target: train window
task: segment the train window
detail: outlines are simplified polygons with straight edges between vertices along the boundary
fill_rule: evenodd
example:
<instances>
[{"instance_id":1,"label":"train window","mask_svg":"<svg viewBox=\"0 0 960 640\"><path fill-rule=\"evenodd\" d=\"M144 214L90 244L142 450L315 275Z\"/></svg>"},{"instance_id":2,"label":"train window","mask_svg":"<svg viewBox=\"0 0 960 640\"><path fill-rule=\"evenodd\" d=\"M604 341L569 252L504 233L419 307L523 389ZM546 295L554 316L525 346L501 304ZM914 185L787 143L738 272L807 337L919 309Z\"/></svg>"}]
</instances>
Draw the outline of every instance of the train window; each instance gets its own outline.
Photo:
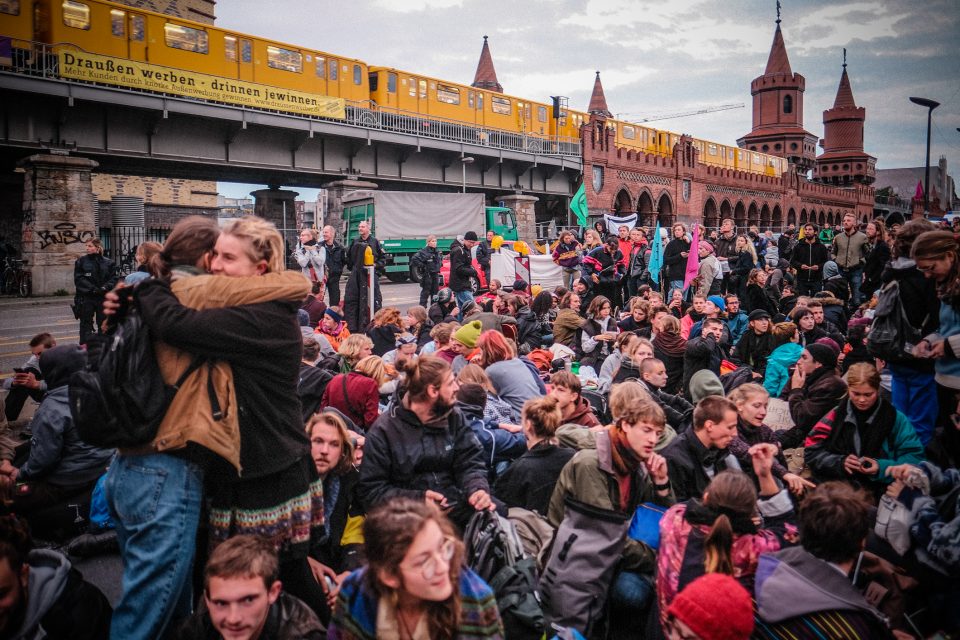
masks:
<instances>
[{"instance_id":1,"label":"train window","mask_svg":"<svg viewBox=\"0 0 960 640\"><path fill-rule=\"evenodd\" d=\"M427 95L427 81L422 79L418 81L418 85L419 97L421 99L426 99Z\"/></svg>"},{"instance_id":2,"label":"train window","mask_svg":"<svg viewBox=\"0 0 960 640\"><path fill-rule=\"evenodd\" d=\"M623 137L630 140L634 140L636 136L634 127L630 126L624 125L622 129Z\"/></svg>"},{"instance_id":3,"label":"train window","mask_svg":"<svg viewBox=\"0 0 960 640\"><path fill-rule=\"evenodd\" d=\"M481 111L483 110L484 94L478 92L477 97L477 105L476 109Z\"/></svg>"},{"instance_id":4,"label":"train window","mask_svg":"<svg viewBox=\"0 0 960 640\"><path fill-rule=\"evenodd\" d=\"M371 92L376 92L378 88L379 80L379 74L376 72L371 72L369 75L369 88ZM318 65L318 74L320 67Z\"/></svg>"},{"instance_id":5,"label":"train window","mask_svg":"<svg viewBox=\"0 0 960 640\"><path fill-rule=\"evenodd\" d=\"M387 91L390 93L396 93L397 89L397 73L389 72L387 76Z\"/></svg>"},{"instance_id":6,"label":"train window","mask_svg":"<svg viewBox=\"0 0 960 640\"><path fill-rule=\"evenodd\" d=\"M708 148L708 154L716 156L718 152L718 149L716 144L710 144Z\"/></svg>"},{"instance_id":7,"label":"train window","mask_svg":"<svg viewBox=\"0 0 960 640\"><path fill-rule=\"evenodd\" d=\"M524 116L526 120L530 120L531 116L531 111L529 102L524 105L525 112L525 116Z\"/></svg>"},{"instance_id":8,"label":"train window","mask_svg":"<svg viewBox=\"0 0 960 640\"><path fill-rule=\"evenodd\" d=\"M252 63L252 41L248 39L241 39L241 63Z\"/></svg>"},{"instance_id":9,"label":"train window","mask_svg":"<svg viewBox=\"0 0 960 640\"><path fill-rule=\"evenodd\" d=\"M171 23L164 24L165 34L165 41L167 46L173 48L205 54L208 54L208 35L205 30L197 29Z\"/></svg>"},{"instance_id":10,"label":"train window","mask_svg":"<svg viewBox=\"0 0 960 640\"><path fill-rule=\"evenodd\" d=\"M267 50L268 66L277 69L297 73L302 72L302 54L294 50L268 45Z\"/></svg>"},{"instance_id":11,"label":"train window","mask_svg":"<svg viewBox=\"0 0 960 640\"><path fill-rule=\"evenodd\" d=\"M64 25L68 27L86 30L90 30L90 10L87 4L70 0L64 0L62 7Z\"/></svg>"},{"instance_id":12,"label":"train window","mask_svg":"<svg viewBox=\"0 0 960 640\"><path fill-rule=\"evenodd\" d=\"M334 81L338 80L338 61L332 58L329 62L329 80Z\"/></svg>"},{"instance_id":13,"label":"train window","mask_svg":"<svg viewBox=\"0 0 960 640\"><path fill-rule=\"evenodd\" d=\"M130 15L130 40L142 42L145 37L145 18L141 15Z\"/></svg>"},{"instance_id":14,"label":"train window","mask_svg":"<svg viewBox=\"0 0 960 640\"><path fill-rule=\"evenodd\" d=\"M362 70L361 65L355 64L353 67L353 83L356 85L362 85Z\"/></svg>"},{"instance_id":15,"label":"train window","mask_svg":"<svg viewBox=\"0 0 960 640\"><path fill-rule=\"evenodd\" d=\"M20 11L20 4L19 0L0 0L0 13L11 15L19 15Z\"/></svg>"},{"instance_id":16,"label":"train window","mask_svg":"<svg viewBox=\"0 0 960 640\"><path fill-rule=\"evenodd\" d=\"M437 90L437 98L439 102L454 105L460 105L460 94L458 88L446 84L438 83Z\"/></svg>"},{"instance_id":17,"label":"train window","mask_svg":"<svg viewBox=\"0 0 960 640\"><path fill-rule=\"evenodd\" d=\"M224 36L224 43L225 59L228 61L237 62L237 38L233 36Z\"/></svg>"},{"instance_id":18,"label":"train window","mask_svg":"<svg viewBox=\"0 0 960 640\"><path fill-rule=\"evenodd\" d=\"M761 162L761 158L759 154L753 154L753 163L759 165Z\"/></svg>"},{"instance_id":19,"label":"train window","mask_svg":"<svg viewBox=\"0 0 960 640\"><path fill-rule=\"evenodd\" d=\"M316 67L315 65L316 73L317 78L326 78L326 59L323 57L318 57L315 59ZM375 73L370 74L371 78L371 89L373 89L373 82L375 81L376 75Z\"/></svg>"},{"instance_id":20,"label":"train window","mask_svg":"<svg viewBox=\"0 0 960 640\"><path fill-rule=\"evenodd\" d=\"M122 37L126 37L125 29L126 15L124 11L114 9L110 11L111 17L111 32L113 36Z\"/></svg>"},{"instance_id":21,"label":"train window","mask_svg":"<svg viewBox=\"0 0 960 640\"><path fill-rule=\"evenodd\" d=\"M505 115L511 115L511 104L510 100L496 96L491 96L491 108L494 113Z\"/></svg>"},{"instance_id":22,"label":"train window","mask_svg":"<svg viewBox=\"0 0 960 640\"><path fill-rule=\"evenodd\" d=\"M475 92L473 91L468 91L468 107L472 109L475 107Z\"/></svg>"},{"instance_id":23,"label":"train window","mask_svg":"<svg viewBox=\"0 0 960 640\"><path fill-rule=\"evenodd\" d=\"M414 78L410 78L409 83L408 92L410 97L416 98L417 94L417 80Z\"/></svg>"},{"instance_id":24,"label":"train window","mask_svg":"<svg viewBox=\"0 0 960 640\"><path fill-rule=\"evenodd\" d=\"M547 110L545 106L538 106L538 121L542 123L547 122Z\"/></svg>"},{"instance_id":25,"label":"train window","mask_svg":"<svg viewBox=\"0 0 960 640\"><path fill-rule=\"evenodd\" d=\"M728 158L731 160L733 160L734 156L734 152L733 150L729 150L728 153Z\"/></svg>"}]
</instances>

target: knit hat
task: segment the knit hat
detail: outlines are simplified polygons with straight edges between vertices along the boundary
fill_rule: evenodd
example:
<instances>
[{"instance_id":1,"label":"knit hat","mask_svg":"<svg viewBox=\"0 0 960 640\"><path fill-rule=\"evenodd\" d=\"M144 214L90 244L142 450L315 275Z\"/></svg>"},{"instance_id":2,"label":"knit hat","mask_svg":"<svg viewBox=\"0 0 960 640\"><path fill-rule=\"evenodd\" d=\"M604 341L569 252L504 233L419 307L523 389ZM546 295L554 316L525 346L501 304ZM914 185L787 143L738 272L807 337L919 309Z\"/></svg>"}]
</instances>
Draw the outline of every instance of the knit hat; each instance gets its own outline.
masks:
<instances>
[{"instance_id":1,"label":"knit hat","mask_svg":"<svg viewBox=\"0 0 960 640\"><path fill-rule=\"evenodd\" d=\"M343 320L343 316L332 308L328 307L324 312L324 314L330 316L334 321L338 323Z\"/></svg>"},{"instance_id":2,"label":"knit hat","mask_svg":"<svg viewBox=\"0 0 960 640\"><path fill-rule=\"evenodd\" d=\"M748 319L750 321L765 319L771 319L771 315L767 311L763 309L755 309L749 314Z\"/></svg>"},{"instance_id":3,"label":"knit hat","mask_svg":"<svg viewBox=\"0 0 960 640\"><path fill-rule=\"evenodd\" d=\"M464 317L473 313L477 310L477 306L476 302L472 298L463 303L460 309L461 315Z\"/></svg>"},{"instance_id":4,"label":"knit hat","mask_svg":"<svg viewBox=\"0 0 960 640\"><path fill-rule=\"evenodd\" d=\"M839 355L841 351L840 345L836 341L829 337L825 336L815 341L817 345L818 344L826 345L833 350L835 354Z\"/></svg>"},{"instance_id":5,"label":"knit hat","mask_svg":"<svg viewBox=\"0 0 960 640\"><path fill-rule=\"evenodd\" d=\"M836 262L829 260L823 264L823 279L829 279L840 275L840 271L838 266Z\"/></svg>"},{"instance_id":6,"label":"knit hat","mask_svg":"<svg viewBox=\"0 0 960 640\"><path fill-rule=\"evenodd\" d=\"M413 344L417 342L417 338L410 333L405 332L397 335L395 342L395 346L398 348L404 345L409 344Z\"/></svg>"},{"instance_id":7,"label":"knit hat","mask_svg":"<svg viewBox=\"0 0 960 640\"><path fill-rule=\"evenodd\" d=\"M709 254L714 253L714 247L708 242L702 239L699 243L699 249L705 251Z\"/></svg>"},{"instance_id":8,"label":"knit hat","mask_svg":"<svg viewBox=\"0 0 960 640\"><path fill-rule=\"evenodd\" d=\"M721 296L715 295L707 297L707 301L712 303L722 312L726 312L726 305L724 300Z\"/></svg>"},{"instance_id":9,"label":"knit hat","mask_svg":"<svg viewBox=\"0 0 960 640\"><path fill-rule=\"evenodd\" d=\"M837 365L837 353L827 345L816 343L807 345L806 349L810 354L814 361L819 363L824 367L828 369L835 369Z\"/></svg>"},{"instance_id":10,"label":"knit hat","mask_svg":"<svg viewBox=\"0 0 960 640\"><path fill-rule=\"evenodd\" d=\"M721 397L725 397L723 386L716 374L707 369L703 369L693 374L689 384L692 402L696 404L705 397L712 395L716 395Z\"/></svg>"},{"instance_id":11,"label":"knit hat","mask_svg":"<svg viewBox=\"0 0 960 640\"><path fill-rule=\"evenodd\" d=\"M476 232L471 230L472 231L467 231L464 235L464 240L471 241L478 241L478 236Z\"/></svg>"},{"instance_id":12,"label":"knit hat","mask_svg":"<svg viewBox=\"0 0 960 640\"><path fill-rule=\"evenodd\" d=\"M453 338L468 348L473 349L476 345L482 330L482 323L478 320L474 320L462 326L454 333Z\"/></svg>"},{"instance_id":13,"label":"knit hat","mask_svg":"<svg viewBox=\"0 0 960 640\"><path fill-rule=\"evenodd\" d=\"M719 573L712 573L701 576L689 583L674 599L667 610L667 614L682 622L702 640L747 640L752 634L754 627L753 608L750 593L731 576Z\"/></svg>"}]
</instances>

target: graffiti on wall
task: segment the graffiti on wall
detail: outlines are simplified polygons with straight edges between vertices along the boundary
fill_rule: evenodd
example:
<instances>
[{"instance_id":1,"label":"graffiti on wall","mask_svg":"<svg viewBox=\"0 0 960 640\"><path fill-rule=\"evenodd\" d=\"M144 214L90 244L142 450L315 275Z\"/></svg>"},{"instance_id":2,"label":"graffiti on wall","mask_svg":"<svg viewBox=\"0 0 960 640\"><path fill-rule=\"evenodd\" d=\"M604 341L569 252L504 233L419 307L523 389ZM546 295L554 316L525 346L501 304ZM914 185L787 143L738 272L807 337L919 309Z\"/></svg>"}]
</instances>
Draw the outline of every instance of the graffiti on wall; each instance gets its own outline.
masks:
<instances>
[{"instance_id":1,"label":"graffiti on wall","mask_svg":"<svg viewBox=\"0 0 960 640\"><path fill-rule=\"evenodd\" d=\"M83 231L78 231L76 225L68 222L64 222L55 225L52 230L36 230L35 232L39 239L39 248L42 250L54 245L62 245L66 246L79 243L84 243L96 237L95 233L91 230Z\"/></svg>"}]
</instances>

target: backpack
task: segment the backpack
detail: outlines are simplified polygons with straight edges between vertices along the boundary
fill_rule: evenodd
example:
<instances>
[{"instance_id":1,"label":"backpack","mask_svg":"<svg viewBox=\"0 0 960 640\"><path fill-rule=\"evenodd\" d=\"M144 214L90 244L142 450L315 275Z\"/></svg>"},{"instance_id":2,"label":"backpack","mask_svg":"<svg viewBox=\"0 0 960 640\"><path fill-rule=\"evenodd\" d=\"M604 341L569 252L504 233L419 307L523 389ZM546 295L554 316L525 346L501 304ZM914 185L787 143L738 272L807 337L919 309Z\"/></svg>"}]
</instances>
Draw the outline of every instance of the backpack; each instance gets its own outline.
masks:
<instances>
[{"instance_id":1,"label":"backpack","mask_svg":"<svg viewBox=\"0 0 960 640\"><path fill-rule=\"evenodd\" d=\"M72 375L69 384L69 403L72 417L82 441L101 448L132 447L147 444L153 440L170 404L180 385L206 361L201 358L195 358L173 386L164 382L154 351L154 344L149 330L138 314L130 313L116 328L113 333L100 339L97 345L88 346L86 369ZM208 391L215 416L221 412L212 384L212 380L208 379Z\"/></svg>"},{"instance_id":2,"label":"backpack","mask_svg":"<svg viewBox=\"0 0 960 640\"><path fill-rule=\"evenodd\" d=\"M538 640L543 636L545 629L544 615L537 586L536 560L524 553L522 543L512 523L493 511L479 511L472 516L464 535L467 563L493 590L507 639Z\"/></svg>"},{"instance_id":3,"label":"backpack","mask_svg":"<svg viewBox=\"0 0 960 640\"><path fill-rule=\"evenodd\" d=\"M873 321L866 338L866 346L869 353L873 356L888 362L903 362L913 359L907 345L914 346L923 338L919 329L913 327L906 315L900 300L898 282L894 280L884 286L880 291Z\"/></svg>"}]
</instances>

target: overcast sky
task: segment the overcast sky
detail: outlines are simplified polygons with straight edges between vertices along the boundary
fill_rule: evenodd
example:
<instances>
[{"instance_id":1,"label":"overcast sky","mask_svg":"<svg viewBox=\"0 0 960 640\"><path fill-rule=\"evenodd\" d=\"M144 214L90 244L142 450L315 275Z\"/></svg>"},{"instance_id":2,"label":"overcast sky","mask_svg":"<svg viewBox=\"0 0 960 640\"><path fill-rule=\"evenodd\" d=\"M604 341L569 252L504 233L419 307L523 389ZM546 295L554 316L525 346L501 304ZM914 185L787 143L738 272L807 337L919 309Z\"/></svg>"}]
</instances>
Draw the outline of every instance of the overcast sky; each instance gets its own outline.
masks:
<instances>
[{"instance_id":1,"label":"overcast sky","mask_svg":"<svg viewBox=\"0 0 960 640\"><path fill-rule=\"evenodd\" d=\"M751 130L750 81L764 71L775 27L775 0L356 0L333 2L326 0L224 0L216 4L218 26L467 84L472 82L484 36L488 34L496 73L506 93L543 101L556 94L569 96L571 108L587 110L595 70L600 70L609 109L623 119L637 119L730 103L744 103L744 108L656 122L659 127L729 144ZM878 169L924 165L926 110L907 101L909 96L927 97L942 102L933 117L931 164L946 155L950 173L960 181L960 2L956 0L890 0L866 1L784 0L782 29L792 69L806 77L804 128L822 137L822 111L832 106L841 72L843 46L848 50L848 69L857 106L866 107L865 149L878 158ZM246 196L251 186L220 183L220 192L231 197ZM316 191L300 188L303 199L314 200Z\"/></svg>"}]
</instances>

